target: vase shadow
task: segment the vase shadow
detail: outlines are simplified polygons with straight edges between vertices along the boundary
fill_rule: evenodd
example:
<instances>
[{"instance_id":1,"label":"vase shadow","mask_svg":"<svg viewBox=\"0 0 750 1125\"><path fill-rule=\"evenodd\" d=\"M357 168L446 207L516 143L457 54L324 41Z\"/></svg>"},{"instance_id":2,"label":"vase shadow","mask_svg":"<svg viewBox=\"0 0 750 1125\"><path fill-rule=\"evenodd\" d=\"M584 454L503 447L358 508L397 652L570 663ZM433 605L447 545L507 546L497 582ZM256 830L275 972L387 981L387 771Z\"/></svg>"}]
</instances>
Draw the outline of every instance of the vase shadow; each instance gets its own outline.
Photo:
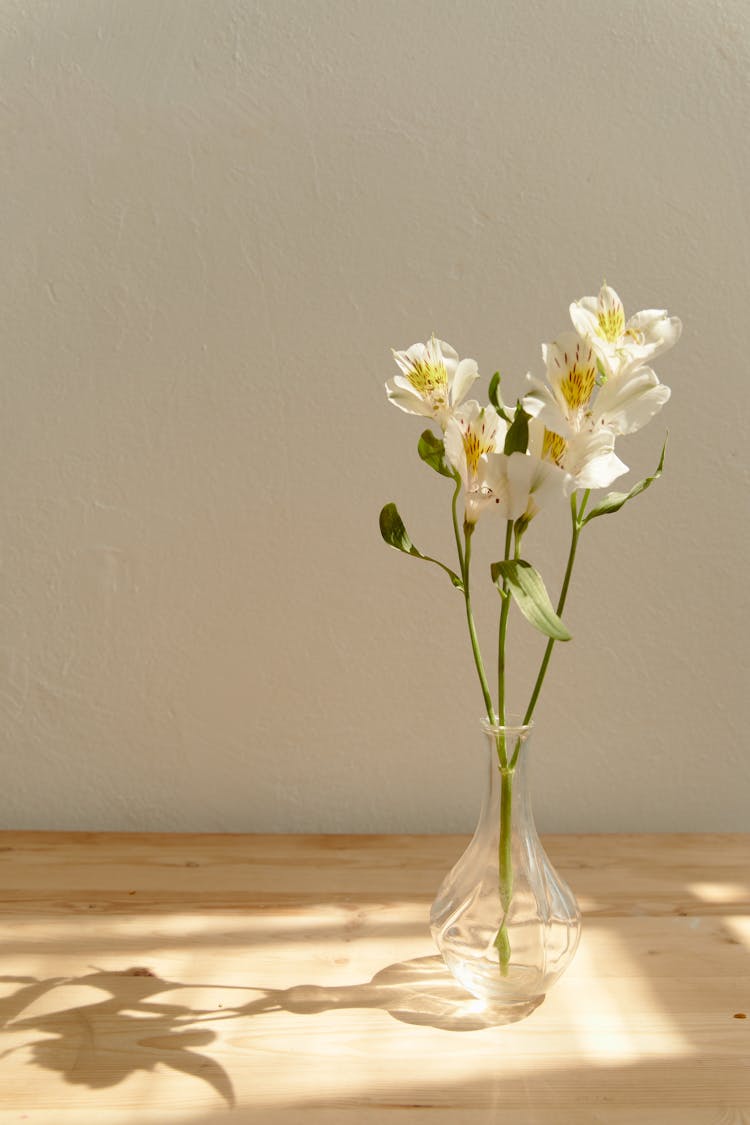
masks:
<instances>
[{"instance_id":1,"label":"vase shadow","mask_svg":"<svg viewBox=\"0 0 750 1125\"><path fill-rule=\"evenodd\" d=\"M247 1004L227 1009L220 1018L234 1018L281 1010L296 1014L311 1015L330 1010L350 1008L381 1009L400 1022L452 1031L473 1031L515 1022L525 1018L542 1002L543 997L507 1010L493 1009L466 991L450 974L440 956L432 955L392 964L380 970L367 983L331 987L303 984L280 990L263 990L263 994Z\"/></svg>"}]
</instances>

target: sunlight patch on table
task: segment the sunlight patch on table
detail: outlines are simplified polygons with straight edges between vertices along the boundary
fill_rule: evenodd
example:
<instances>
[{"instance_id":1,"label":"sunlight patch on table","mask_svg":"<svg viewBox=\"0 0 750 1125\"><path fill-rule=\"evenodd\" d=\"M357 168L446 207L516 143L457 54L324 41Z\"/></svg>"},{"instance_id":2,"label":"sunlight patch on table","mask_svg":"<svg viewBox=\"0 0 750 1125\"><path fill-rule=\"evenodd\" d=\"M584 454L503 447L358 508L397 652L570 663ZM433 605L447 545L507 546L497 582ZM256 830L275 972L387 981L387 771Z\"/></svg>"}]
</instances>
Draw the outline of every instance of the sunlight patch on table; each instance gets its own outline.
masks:
<instances>
[{"instance_id":1,"label":"sunlight patch on table","mask_svg":"<svg viewBox=\"0 0 750 1125\"><path fill-rule=\"evenodd\" d=\"M601 964L602 952L599 943L586 941L586 932L575 957L576 976L563 979L548 996L544 1005L556 1008L563 1004L569 1023L570 1035L588 1061L625 1065L645 1059L689 1055L692 1048L670 1014L659 1001L643 973L639 974L626 945L611 928L607 936L606 965ZM616 964L623 975L612 975L612 964ZM639 1023L633 1026L633 1011L639 1012Z\"/></svg>"},{"instance_id":2,"label":"sunlight patch on table","mask_svg":"<svg viewBox=\"0 0 750 1125\"><path fill-rule=\"evenodd\" d=\"M732 915L723 917L723 922L733 939L750 949L750 915L744 915L730 916Z\"/></svg>"},{"instance_id":3,"label":"sunlight patch on table","mask_svg":"<svg viewBox=\"0 0 750 1125\"><path fill-rule=\"evenodd\" d=\"M697 898L705 903L718 904L747 903L750 893L750 887L746 884L737 882L718 881L714 882L693 882L687 884L687 890Z\"/></svg>"}]
</instances>

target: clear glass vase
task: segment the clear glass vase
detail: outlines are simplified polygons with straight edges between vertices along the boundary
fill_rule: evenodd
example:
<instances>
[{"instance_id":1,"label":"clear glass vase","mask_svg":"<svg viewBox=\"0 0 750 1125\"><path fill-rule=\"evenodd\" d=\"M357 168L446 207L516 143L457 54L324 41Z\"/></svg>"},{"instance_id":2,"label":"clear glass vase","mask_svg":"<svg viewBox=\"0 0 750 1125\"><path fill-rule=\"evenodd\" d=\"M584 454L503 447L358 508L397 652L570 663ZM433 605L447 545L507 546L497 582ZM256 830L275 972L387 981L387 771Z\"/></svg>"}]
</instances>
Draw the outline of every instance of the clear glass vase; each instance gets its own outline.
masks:
<instances>
[{"instance_id":1,"label":"clear glass vase","mask_svg":"<svg viewBox=\"0 0 750 1125\"><path fill-rule=\"evenodd\" d=\"M488 777L477 828L467 849L444 880L431 910L431 929L436 943L450 972L471 993L485 1002L487 1008L510 1021L524 1017L540 1003L547 991L572 960L579 942L581 919L575 897L563 879L554 870L542 846L534 824L529 790L528 767L530 726L493 726L485 720L482 724L488 749Z\"/></svg>"}]
</instances>

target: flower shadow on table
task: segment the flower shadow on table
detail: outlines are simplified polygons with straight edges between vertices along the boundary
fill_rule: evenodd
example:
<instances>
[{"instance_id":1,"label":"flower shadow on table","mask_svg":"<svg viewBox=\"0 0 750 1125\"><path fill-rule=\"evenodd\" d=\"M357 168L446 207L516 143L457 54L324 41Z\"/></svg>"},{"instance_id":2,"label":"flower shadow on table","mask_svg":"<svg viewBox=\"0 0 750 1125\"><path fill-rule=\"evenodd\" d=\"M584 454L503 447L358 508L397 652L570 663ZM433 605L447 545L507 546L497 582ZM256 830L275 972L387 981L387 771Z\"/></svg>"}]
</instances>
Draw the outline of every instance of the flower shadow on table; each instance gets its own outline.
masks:
<instances>
[{"instance_id":1,"label":"flower shadow on table","mask_svg":"<svg viewBox=\"0 0 750 1125\"><path fill-rule=\"evenodd\" d=\"M0 1001L0 1027L14 1033L26 1030L42 1033L46 1036L0 1052L1 1061L19 1049L31 1050L31 1062L42 1068L58 1072L70 1083L96 1089L116 1085L138 1070L153 1071L159 1063L208 1083L231 1106L236 1103L230 1076L217 1062L195 1049L213 1043L217 1034L206 1027L195 1028L193 1024L210 1010L195 1010L184 1005L155 1002L149 998L188 985L159 978L148 968L132 967L120 972L97 971L73 978L0 977L0 982L17 983L22 987ZM22 1013L45 994L63 985L87 986L103 990L109 996L101 1001L21 1018Z\"/></svg>"},{"instance_id":2,"label":"flower shadow on table","mask_svg":"<svg viewBox=\"0 0 750 1125\"><path fill-rule=\"evenodd\" d=\"M43 1034L0 1053L0 1061L20 1050L31 1050L31 1063L62 1075L69 1083L96 1089L117 1085L136 1071L154 1071L158 1063L208 1083L230 1107L236 1105L232 1080L221 1065L200 1050L218 1039L218 1033L207 1026L229 1020L238 1021L280 1011L307 1016L338 1009L381 1009L401 1022L456 1031L478 1030L510 1021L483 1012L480 1004L454 981L438 956L426 956L384 967L366 983L333 987L305 984L283 989L211 985L215 994L241 991L252 996L247 1002L208 1009L158 1001L152 998L178 989L196 989L197 985L161 979L146 967L131 967L122 971L96 971L73 978L0 977L0 982L20 985L13 993L0 1000L0 1028L15 1033L27 1031ZM86 986L102 990L108 995L101 1001L25 1016L24 1012L49 992L66 985ZM513 1020L521 1019L533 1010L535 1003L513 1014Z\"/></svg>"}]
</instances>

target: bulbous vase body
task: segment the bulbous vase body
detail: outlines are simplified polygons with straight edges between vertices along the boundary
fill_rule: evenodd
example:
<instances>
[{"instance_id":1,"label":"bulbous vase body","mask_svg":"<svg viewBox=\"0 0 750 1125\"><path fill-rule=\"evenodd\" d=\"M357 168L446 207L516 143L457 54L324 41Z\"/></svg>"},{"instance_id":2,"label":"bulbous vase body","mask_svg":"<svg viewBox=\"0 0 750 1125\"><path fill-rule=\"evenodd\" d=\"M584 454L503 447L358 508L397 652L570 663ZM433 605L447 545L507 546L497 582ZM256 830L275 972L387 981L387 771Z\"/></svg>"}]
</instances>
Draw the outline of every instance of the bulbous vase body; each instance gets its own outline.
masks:
<instances>
[{"instance_id":1,"label":"bulbous vase body","mask_svg":"<svg viewBox=\"0 0 750 1125\"><path fill-rule=\"evenodd\" d=\"M521 1018L535 1007L572 960L579 942L581 917L573 892L552 866L542 846L534 824L529 789L529 727L498 727L483 721L487 750L487 782L477 828L467 849L444 880L431 910L431 929L436 943L450 972L469 991L508 1019Z\"/></svg>"}]
</instances>

